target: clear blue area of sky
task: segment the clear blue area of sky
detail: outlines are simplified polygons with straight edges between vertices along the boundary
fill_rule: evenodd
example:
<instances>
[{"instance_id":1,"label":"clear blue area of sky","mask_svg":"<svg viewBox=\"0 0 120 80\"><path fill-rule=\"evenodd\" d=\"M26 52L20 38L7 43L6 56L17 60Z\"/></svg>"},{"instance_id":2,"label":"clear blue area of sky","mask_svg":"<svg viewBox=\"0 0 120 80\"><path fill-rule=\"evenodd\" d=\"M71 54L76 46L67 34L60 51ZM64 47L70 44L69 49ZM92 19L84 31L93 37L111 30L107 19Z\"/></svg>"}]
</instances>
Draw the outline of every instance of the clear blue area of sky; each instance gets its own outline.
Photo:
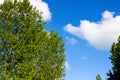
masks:
<instances>
[{"instance_id":1,"label":"clear blue area of sky","mask_svg":"<svg viewBox=\"0 0 120 80\"><path fill-rule=\"evenodd\" d=\"M111 67L111 64L109 59L110 53L111 52L107 51L99 50L91 46L84 40L65 32L63 28L69 23L73 24L75 26L79 26L80 22L80 20L82 20L86 19L90 21L100 21L102 16L101 13L107 10L114 12L117 14L120 14L120 0L42 0L45 1L49 6L50 10L52 14L52 19L46 24L45 28L48 30L54 29L55 30L59 33L60 36L62 36L63 40L65 43L65 51L66 59L68 63L68 69L66 69L66 76L65 80L96 80L96 78L95 78L97 74L100 74L103 79L104 80L106 80L107 77L106 74ZM67 42L66 37L74 38L77 40L77 44L73 45L67 44Z\"/></svg>"}]
</instances>

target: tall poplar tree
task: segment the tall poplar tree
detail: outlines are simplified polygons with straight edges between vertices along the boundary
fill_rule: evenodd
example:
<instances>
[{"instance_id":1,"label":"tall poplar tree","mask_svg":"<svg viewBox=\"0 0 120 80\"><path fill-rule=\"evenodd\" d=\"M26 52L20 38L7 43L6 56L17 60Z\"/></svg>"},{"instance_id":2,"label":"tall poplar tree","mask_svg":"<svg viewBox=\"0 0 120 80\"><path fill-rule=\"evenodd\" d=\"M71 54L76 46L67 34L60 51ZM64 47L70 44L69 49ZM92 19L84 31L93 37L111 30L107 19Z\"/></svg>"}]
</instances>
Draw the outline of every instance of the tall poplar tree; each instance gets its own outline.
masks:
<instances>
[{"instance_id":1,"label":"tall poplar tree","mask_svg":"<svg viewBox=\"0 0 120 80\"><path fill-rule=\"evenodd\" d=\"M120 38L119 36L118 41L117 43L113 43L111 50L111 54L110 58L112 65L112 70L109 70L108 74L107 72L108 78L107 80L120 80Z\"/></svg>"},{"instance_id":2,"label":"tall poplar tree","mask_svg":"<svg viewBox=\"0 0 120 80\"><path fill-rule=\"evenodd\" d=\"M64 48L64 44L61 37L58 36L57 32L54 31L48 32L45 30L44 31L44 26L45 22L42 20L41 13L35 8L31 5L30 4L29 0L17 1L19 0L4 0L4 3L0 5L0 80L63 80L64 78L64 70L65 66L64 65L65 61Z\"/></svg>"}]
</instances>

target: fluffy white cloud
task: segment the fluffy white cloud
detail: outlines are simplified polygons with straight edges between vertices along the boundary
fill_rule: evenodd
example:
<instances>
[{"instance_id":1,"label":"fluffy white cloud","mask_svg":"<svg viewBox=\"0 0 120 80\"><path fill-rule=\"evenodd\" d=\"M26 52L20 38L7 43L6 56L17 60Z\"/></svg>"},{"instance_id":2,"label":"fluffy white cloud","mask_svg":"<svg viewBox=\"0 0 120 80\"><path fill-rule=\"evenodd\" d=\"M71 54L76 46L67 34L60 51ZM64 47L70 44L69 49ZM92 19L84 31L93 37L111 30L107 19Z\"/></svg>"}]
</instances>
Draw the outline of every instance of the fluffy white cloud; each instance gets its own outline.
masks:
<instances>
[{"instance_id":1,"label":"fluffy white cloud","mask_svg":"<svg viewBox=\"0 0 120 80\"><path fill-rule=\"evenodd\" d=\"M67 43L68 44L69 44L73 45L77 43L77 42L78 41L73 38L66 37Z\"/></svg>"},{"instance_id":2,"label":"fluffy white cloud","mask_svg":"<svg viewBox=\"0 0 120 80\"><path fill-rule=\"evenodd\" d=\"M95 47L96 48L100 49L109 50L113 42L116 42L118 37L120 34L120 15L114 16L114 12L106 11L102 13L102 17L101 21L97 22L91 22L88 20L82 20L80 21L80 25L78 27L74 26L71 24L67 24L64 29L66 29L64 30L74 35L80 37L78 38L84 39L89 42L89 44Z\"/></svg>"},{"instance_id":3,"label":"fluffy white cloud","mask_svg":"<svg viewBox=\"0 0 120 80\"><path fill-rule=\"evenodd\" d=\"M30 0L31 5L32 5L37 8L37 9L43 13L42 16L45 21L52 19L51 18L51 14L47 3L46 3L41 0Z\"/></svg>"},{"instance_id":4,"label":"fluffy white cloud","mask_svg":"<svg viewBox=\"0 0 120 80\"><path fill-rule=\"evenodd\" d=\"M31 5L33 5L33 7L37 7L35 8L43 13L42 16L44 21L47 21L51 19L51 13L49 9L48 4L44 2L41 0L29 0ZM0 4L2 4L4 1L5 0L0 0ZM17 0L20 1L24 1L22 0ZM11 0L13 1L15 0Z\"/></svg>"}]
</instances>

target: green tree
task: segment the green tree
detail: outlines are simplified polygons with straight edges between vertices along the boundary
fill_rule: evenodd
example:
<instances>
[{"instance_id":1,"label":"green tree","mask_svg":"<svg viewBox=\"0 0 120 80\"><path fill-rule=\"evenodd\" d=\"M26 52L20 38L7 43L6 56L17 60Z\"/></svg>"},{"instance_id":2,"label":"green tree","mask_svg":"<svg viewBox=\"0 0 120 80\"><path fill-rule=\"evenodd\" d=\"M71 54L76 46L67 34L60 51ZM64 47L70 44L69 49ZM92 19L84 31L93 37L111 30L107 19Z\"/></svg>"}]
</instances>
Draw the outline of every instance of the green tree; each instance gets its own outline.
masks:
<instances>
[{"instance_id":1,"label":"green tree","mask_svg":"<svg viewBox=\"0 0 120 80\"><path fill-rule=\"evenodd\" d=\"M99 74L96 76L96 80L102 80L101 76Z\"/></svg>"},{"instance_id":2,"label":"green tree","mask_svg":"<svg viewBox=\"0 0 120 80\"><path fill-rule=\"evenodd\" d=\"M118 41L117 43L113 43L111 50L111 54L110 58L112 65L112 70L109 70L108 74L107 72L108 78L107 80L120 80L120 38L119 36Z\"/></svg>"},{"instance_id":3,"label":"green tree","mask_svg":"<svg viewBox=\"0 0 120 80\"><path fill-rule=\"evenodd\" d=\"M65 61L64 48L64 44L61 37L58 36L57 32L54 31L48 32L45 30L44 31L44 26L45 22L42 20L41 13L37 10L31 6L29 0L17 1L19 0L4 0L4 3L0 5L0 80L46 80L59 80L57 79L63 80L64 78L64 70L65 66L64 65Z\"/></svg>"}]
</instances>

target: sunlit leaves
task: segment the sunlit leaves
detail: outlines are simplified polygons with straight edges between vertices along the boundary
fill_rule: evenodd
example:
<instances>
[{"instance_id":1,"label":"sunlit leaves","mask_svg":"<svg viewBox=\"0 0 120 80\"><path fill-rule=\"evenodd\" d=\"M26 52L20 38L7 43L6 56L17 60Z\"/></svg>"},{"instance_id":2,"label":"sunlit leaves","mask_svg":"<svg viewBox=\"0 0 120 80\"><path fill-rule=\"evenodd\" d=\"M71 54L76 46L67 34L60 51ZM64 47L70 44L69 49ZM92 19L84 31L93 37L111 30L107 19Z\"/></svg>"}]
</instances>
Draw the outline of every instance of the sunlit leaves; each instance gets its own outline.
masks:
<instances>
[{"instance_id":1,"label":"sunlit leaves","mask_svg":"<svg viewBox=\"0 0 120 80\"><path fill-rule=\"evenodd\" d=\"M28 0L23 0L23 2L17 2L17 0L16 0L13 2L12 2L9 0L5 0L5 2L1 5L0 6L0 79L5 80L13 79L14 80L48 80L63 79L64 77L64 64L65 60L64 49L64 44L62 41L61 37L58 36L57 32L53 31L49 32L45 30L44 31L44 26L45 22L42 21L41 13L39 13L36 9L31 6Z\"/></svg>"}]
</instances>

